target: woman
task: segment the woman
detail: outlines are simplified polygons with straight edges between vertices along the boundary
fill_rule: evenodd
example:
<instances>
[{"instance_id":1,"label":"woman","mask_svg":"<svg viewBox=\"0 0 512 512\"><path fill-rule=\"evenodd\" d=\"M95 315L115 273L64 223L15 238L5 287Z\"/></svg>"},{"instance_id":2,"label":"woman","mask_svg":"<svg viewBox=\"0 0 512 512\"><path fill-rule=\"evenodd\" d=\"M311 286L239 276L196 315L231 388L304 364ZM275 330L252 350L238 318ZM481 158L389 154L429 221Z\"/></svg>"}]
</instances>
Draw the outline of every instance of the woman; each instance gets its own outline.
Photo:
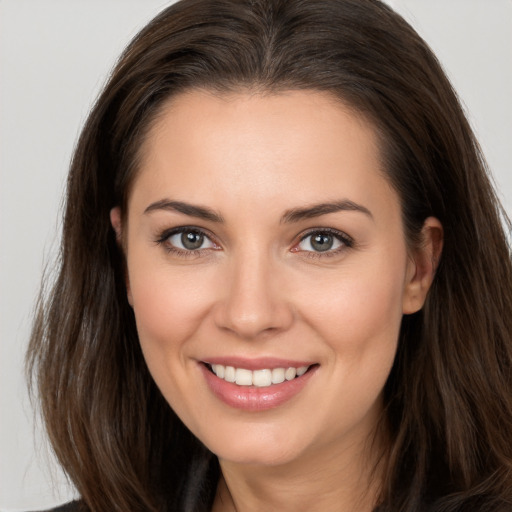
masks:
<instances>
[{"instance_id":1,"label":"woman","mask_svg":"<svg viewBox=\"0 0 512 512\"><path fill-rule=\"evenodd\" d=\"M377 0L184 0L163 11L130 43L89 117L78 144L69 175L60 274L52 291L40 307L28 356L30 370L36 373L47 428L56 454L83 498L70 510L211 510L498 511L511 509L512 266L502 222L505 217L491 187L479 148L450 85L428 47L401 18Z\"/></svg>"}]
</instances>

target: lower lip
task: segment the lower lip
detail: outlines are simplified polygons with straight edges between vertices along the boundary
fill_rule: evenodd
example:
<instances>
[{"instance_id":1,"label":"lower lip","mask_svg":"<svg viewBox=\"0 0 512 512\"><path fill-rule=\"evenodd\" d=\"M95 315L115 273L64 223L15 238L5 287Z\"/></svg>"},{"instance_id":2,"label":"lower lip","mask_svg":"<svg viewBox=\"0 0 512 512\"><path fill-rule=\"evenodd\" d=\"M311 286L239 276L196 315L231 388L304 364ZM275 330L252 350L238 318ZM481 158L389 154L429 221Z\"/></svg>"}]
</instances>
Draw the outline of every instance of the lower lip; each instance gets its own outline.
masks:
<instances>
[{"instance_id":1,"label":"lower lip","mask_svg":"<svg viewBox=\"0 0 512 512\"><path fill-rule=\"evenodd\" d=\"M266 387L244 386L240 386L226 381L217 377L204 363L200 363L201 370L210 389L214 395L226 404L234 408L250 411L262 411L272 409L280 406L294 397L306 386L312 376L317 370L318 366L314 366L301 376L279 384L275 384Z\"/></svg>"}]
</instances>

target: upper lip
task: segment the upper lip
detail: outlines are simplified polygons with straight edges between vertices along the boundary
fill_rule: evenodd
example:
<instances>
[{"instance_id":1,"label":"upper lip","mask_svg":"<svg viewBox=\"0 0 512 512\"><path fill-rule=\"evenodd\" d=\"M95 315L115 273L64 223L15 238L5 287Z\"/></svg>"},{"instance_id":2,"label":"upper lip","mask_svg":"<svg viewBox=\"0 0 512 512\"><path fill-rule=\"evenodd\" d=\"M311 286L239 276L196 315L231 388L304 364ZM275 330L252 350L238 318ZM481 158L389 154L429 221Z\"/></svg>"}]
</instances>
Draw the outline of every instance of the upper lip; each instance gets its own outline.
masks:
<instances>
[{"instance_id":1,"label":"upper lip","mask_svg":"<svg viewBox=\"0 0 512 512\"><path fill-rule=\"evenodd\" d=\"M311 366L315 362L304 360L296 360L280 358L270 357L248 358L232 356L219 356L204 359L202 362L210 365L217 364L250 370L270 369L281 368L287 368L292 367L297 368L307 366Z\"/></svg>"}]
</instances>

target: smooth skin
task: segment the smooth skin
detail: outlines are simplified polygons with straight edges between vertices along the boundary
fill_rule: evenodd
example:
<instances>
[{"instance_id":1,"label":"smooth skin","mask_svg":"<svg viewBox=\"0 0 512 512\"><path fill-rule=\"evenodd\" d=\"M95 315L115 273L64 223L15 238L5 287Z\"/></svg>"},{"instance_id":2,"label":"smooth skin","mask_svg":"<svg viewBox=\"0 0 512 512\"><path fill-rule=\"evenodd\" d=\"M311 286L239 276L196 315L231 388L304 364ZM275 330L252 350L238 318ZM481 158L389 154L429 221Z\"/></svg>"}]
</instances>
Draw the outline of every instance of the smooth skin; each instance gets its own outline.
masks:
<instances>
[{"instance_id":1,"label":"smooth skin","mask_svg":"<svg viewBox=\"0 0 512 512\"><path fill-rule=\"evenodd\" d=\"M142 147L140 170L134 182L124 217L118 207L111 211L111 220L127 258L127 294L134 311L142 349L151 374L168 402L191 431L219 458L222 474L213 511L372 511L379 488L379 466L370 478L386 437L379 424L382 413L382 391L393 363L402 316L422 309L442 247L442 226L436 218L425 219L421 248L409 248L404 235L399 198L382 170L376 134L369 123L325 92L295 91L264 95L247 91L220 95L196 89L169 100ZM236 409L219 400L207 385L200 366L211 357L281 357L316 363L316 371L299 393L278 407L258 412ZM172 201L188 205L180 211L164 203ZM328 204L333 211L313 207Z\"/></svg>"}]
</instances>

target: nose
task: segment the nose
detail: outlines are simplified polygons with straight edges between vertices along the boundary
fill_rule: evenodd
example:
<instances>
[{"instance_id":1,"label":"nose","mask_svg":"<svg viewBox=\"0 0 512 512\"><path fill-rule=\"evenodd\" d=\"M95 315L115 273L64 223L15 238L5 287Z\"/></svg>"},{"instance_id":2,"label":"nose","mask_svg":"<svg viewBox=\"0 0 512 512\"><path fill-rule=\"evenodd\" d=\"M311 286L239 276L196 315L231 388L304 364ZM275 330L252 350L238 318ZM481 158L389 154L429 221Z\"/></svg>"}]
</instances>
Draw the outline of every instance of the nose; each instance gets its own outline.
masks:
<instances>
[{"instance_id":1,"label":"nose","mask_svg":"<svg viewBox=\"0 0 512 512\"><path fill-rule=\"evenodd\" d=\"M282 274L279 270L278 265L269 258L262 255L251 254L251 256L241 257L235 262L231 262L229 266L227 285L222 300L218 303L215 317L217 326L223 330L229 331L244 339L255 339L262 336L280 332L287 330L293 322L294 317L293 308L287 298Z\"/></svg>"}]
</instances>

